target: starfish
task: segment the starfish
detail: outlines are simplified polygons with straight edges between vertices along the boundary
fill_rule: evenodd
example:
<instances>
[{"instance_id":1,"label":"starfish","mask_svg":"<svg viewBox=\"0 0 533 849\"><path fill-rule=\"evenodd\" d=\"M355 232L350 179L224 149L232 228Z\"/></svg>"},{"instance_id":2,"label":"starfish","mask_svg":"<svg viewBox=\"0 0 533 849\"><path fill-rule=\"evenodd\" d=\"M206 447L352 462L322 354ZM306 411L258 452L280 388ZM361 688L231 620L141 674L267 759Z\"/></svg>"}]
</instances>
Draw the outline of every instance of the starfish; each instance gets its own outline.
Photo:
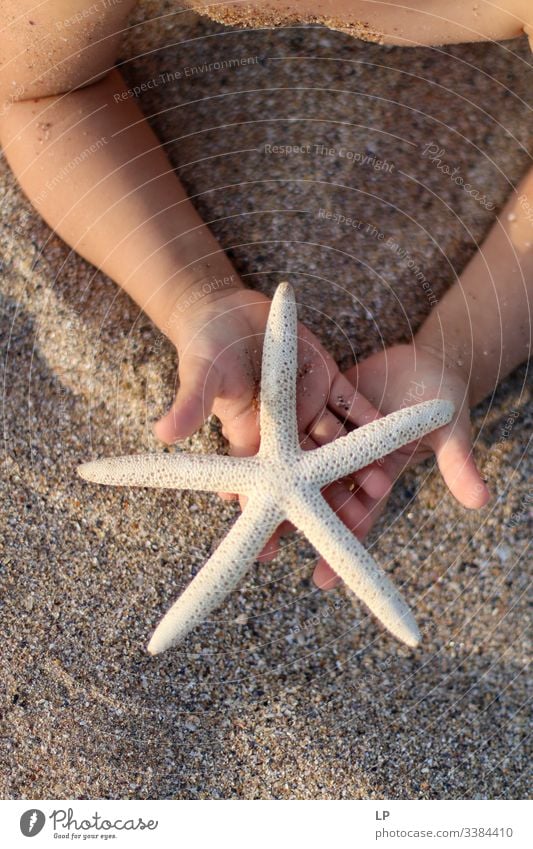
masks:
<instances>
[{"instance_id":1,"label":"starfish","mask_svg":"<svg viewBox=\"0 0 533 849\"><path fill-rule=\"evenodd\" d=\"M260 401L260 447L256 456L240 458L220 455L202 455L185 453L136 455L98 460L81 465L77 470L84 480L110 485L234 492L248 496L242 513L211 557L163 618L149 642L148 651L155 655L178 643L234 590L277 527L287 518L324 557L336 573L394 636L409 646L417 646L421 636L410 609L389 578L325 500L320 489L450 422L454 408L452 402L436 399L405 408L375 420L311 452L300 449L296 413L297 335L297 314L293 288L287 283L279 284L270 308L264 339Z\"/></svg>"}]
</instances>

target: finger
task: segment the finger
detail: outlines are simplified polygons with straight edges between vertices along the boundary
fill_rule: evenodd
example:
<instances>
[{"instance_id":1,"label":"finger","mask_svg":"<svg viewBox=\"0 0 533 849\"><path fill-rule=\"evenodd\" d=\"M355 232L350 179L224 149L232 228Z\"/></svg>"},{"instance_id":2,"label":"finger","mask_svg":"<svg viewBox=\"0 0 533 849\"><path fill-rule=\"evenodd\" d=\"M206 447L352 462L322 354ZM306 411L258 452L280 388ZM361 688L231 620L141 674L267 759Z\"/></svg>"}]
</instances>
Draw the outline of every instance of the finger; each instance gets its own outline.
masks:
<instances>
[{"instance_id":1,"label":"finger","mask_svg":"<svg viewBox=\"0 0 533 849\"><path fill-rule=\"evenodd\" d=\"M258 451L260 446L260 437L258 412L253 405L247 404L245 408L241 411L232 412L223 419L222 433L229 443L229 451L230 455L239 457L255 455Z\"/></svg>"},{"instance_id":2,"label":"finger","mask_svg":"<svg viewBox=\"0 0 533 849\"><path fill-rule=\"evenodd\" d=\"M439 468L447 486L456 499L465 507L469 509L478 509L484 506L490 498L490 493L477 468L474 460L472 442L468 430L455 422L454 426L448 426L440 429L431 434L430 443L435 453Z\"/></svg>"},{"instance_id":3,"label":"finger","mask_svg":"<svg viewBox=\"0 0 533 849\"><path fill-rule=\"evenodd\" d=\"M342 584L342 580L340 578L333 570L326 561L320 558L313 572L313 581L318 588L326 591L337 587Z\"/></svg>"},{"instance_id":4,"label":"finger","mask_svg":"<svg viewBox=\"0 0 533 849\"><path fill-rule=\"evenodd\" d=\"M228 424L222 426L222 433L229 444L229 448L228 452L230 456L242 457L255 455L259 449L259 431L257 413L248 407L244 412L235 414ZM230 501L239 499L239 495L235 493L221 493L217 493L223 500Z\"/></svg>"},{"instance_id":5,"label":"finger","mask_svg":"<svg viewBox=\"0 0 533 849\"><path fill-rule=\"evenodd\" d=\"M392 486L391 480L386 473L383 468L374 464L356 472L353 476L359 487L369 495L371 499L380 500L387 497L390 493Z\"/></svg>"},{"instance_id":6,"label":"finger","mask_svg":"<svg viewBox=\"0 0 533 849\"><path fill-rule=\"evenodd\" d=\"M367 535L371 527L371 522L368 509L362 502L361 498L347 487L345 482L340 481L332 484L326 487L323 493L324 497L330 506L349 529L361 540Z\"/></svg>"},{"instance_id":7,"label":"finger","mask_svg":"<svg viewBox=\"0 0 533 849\"><path fill-rule=\"evenodd\" d=\"M389 492L386 497L377 500L372 498L363 490L359 490L357 496L357 497L367 514L368 528L367 534L384 512L387 505Z\"/></svg>"},{"instance_id":8,"label":"finger","mask_svg":"<svg viewBox=\"0 0 533 849\"><path fill-rule=\"evenodd\" d=\"M212 410L214 400L219 390L220 384L220 378L216 367L206 359L193 354L185 357L179 368L180 384L176 398L171 408L154 426L155 435L164 442L171 443L189 436L200 428Z\"/></svg>"},{"instance_id":9,"label":"finger","mask_svg":"<svg viewBox=\"0 0 533 849\"><path fill-rule=\"evenodd\" d=\"M341 421L350 423L357 426L362 426L381 417L380 413L354 386L340 371L335 377L331 386L328 402L328 406Z\"/></svg>"},{"instance_id":10,"label":"finger","mask_svg":"<svg viewBox=\"0 0 533 849\"><path fill-rule=\"evenodd\" d=\"M217 398L213 411L222 421L222 434L229 444L228 452L230 456L242 457L255 455L259 449L260 440L259 435L258 413L253 402L253 395L247 386L246 390L240 398L227 401ZM224 500L230 501L239 499L239 495L235 493L219 492L219 497Z\"/></svg>"},{"instance_id":11,"label":"finger","mask_svg":"<svg viewBox=\"0 0 533 849\"><path fill-rule=\"evenodd\" d=\"M346 435L347 431L341 421L328 408L323 408L312 422L307 427L307 432L313 439L317 445L323 445L330 442L339 437Z\"/></svg>"}]
</instances>

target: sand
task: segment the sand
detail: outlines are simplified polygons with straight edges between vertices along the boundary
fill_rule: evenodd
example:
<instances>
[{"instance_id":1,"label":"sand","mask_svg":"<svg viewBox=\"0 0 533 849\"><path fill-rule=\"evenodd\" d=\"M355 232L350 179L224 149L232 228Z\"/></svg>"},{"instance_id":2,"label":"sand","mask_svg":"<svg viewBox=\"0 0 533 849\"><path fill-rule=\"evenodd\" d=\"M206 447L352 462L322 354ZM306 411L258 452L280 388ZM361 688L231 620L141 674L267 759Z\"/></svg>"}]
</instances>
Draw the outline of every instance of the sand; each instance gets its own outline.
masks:
<instances>
[{"instance_id":1,"label":"sand","mask_svg":"<svg viewBox=\"0 0 533 849\"><path fill-rule=\"evenodd\" d=\"M228 603L182 647L152 659L144 649L153 627L229 527L237 508L205 494L113 490L89 486L76 477L76 464L97 456L158 449L150 424L168 406L174 389L175 359L171 348L114 284L69 251L32 210L1 160L3 430L0 531L3 693L0 795L4 798L521 798L527 792L527 550L531 533L531 462L526 453L532 413L522 366L473 414L477 453L495 497L485 510L470 514L452 500L431 462L402 478L371 541L373 554L394 576L413 606L424 640L416 652L400 646L343 589L321 595L310 582L315 553L301 538L289 537L274 564L257 566ZM531 63L526 41L435 49L383 48L314 26L242 32L147 1L138 12L122 56L137 56L122 68L131 86L158 79L139 99L196 202L248 284L270 294L281 279L290 279L305 304L303 318L344 366L385 344L407 339L473 253L510 190L529 166ZM427 155L433 144L479 193L466 193ZM223 447L215 421L188 443L193 451ZM276 153L265 145L299 146L298 153ZM416 275L415 264L431 284L432 300Z\"/></svg>"}]
</instances>

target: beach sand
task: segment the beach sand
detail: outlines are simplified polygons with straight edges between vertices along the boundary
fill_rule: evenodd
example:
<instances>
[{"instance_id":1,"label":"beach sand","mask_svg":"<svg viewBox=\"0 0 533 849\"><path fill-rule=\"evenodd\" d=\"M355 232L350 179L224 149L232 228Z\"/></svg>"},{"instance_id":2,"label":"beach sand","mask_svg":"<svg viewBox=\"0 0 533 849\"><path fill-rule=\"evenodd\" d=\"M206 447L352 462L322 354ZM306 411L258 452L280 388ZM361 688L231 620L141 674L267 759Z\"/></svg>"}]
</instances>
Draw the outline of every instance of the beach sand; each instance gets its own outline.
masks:
<instances>
[{"instance_id":1,"label":"beach sand","mask_svg":"<svg viewBox=\"0 0 533 849\"><path fill-rule=\"evenodd\" d=\"M424 636L416 652L400 645L343 588L323 595L310 582L315 554L302 537L287 537L275 563L255 566L238 591L184 645L153 659L144 650L154 626L228 530L238 508L205 494L99 488L80 481L75 467L93 457L162 449L151 433L151 423L171 403L176 363L171 347L114 284L67 249L32 210L2 159L2 447L0 537L3 693L0 795L4 798L499 798L521 798L527 790L527 550L531 533L531 462L526 453L532 413L523 366L473 413L477 454L494 496L487 509L469 513L454 501L431 462L404 476L368 543L375 557L404 589ZM525 40L434 49L385 48L316 26L242 32L147 1L138 12L121 55L137 57L121 66L130 86L147 84L139 100L201 212L231 256L247 284L270 294L282 278L293 282L302 317L344 367L384 345L407 339L464 266L530 162L531 57ZM187 444L195 451L221 450L224 444L213 421ZM467 193L428 153L443 150L439 158L479 192ZM300 153L280 153L267 146L300 146Z\"/></svg>"}]
</instances>

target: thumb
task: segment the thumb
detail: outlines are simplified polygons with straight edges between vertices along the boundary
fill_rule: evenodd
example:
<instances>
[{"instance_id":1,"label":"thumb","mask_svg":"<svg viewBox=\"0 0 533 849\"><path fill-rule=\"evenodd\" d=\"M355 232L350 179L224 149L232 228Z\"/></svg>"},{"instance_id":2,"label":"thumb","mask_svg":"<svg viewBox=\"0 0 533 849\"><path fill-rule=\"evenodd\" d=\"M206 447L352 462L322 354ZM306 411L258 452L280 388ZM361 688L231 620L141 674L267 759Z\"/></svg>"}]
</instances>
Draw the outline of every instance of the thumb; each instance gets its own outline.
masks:
<instances>
[{"instance_id":1,"label":"thumb","mask_svg":"<svg viewBox=\"0 0 533 849\"><path fill-rule=\"evenodd\" d=\"M477 509L483 507L490 498L490 493L477 468L473 455L473 448L468 426L465 428L457 421L447 427L441 428L434 433L431 440L441 474L453 496L465 507L469 509Z\"/></svg>"},{"instance_id":2,"label":"thumb","mask_svg":"<svg viewBox=\"0 0 533 849\"><path fill-rule=\"evenodd\" d=\"M184 357L179 366L180 385L174 402L170 409L154 426L154 434L164 442L171 443L189 436L200 428L211 412L214 400L220 388L220 376L214 364L210 360L198 355L192 354Z\"/></svg>"}]
</instances>

